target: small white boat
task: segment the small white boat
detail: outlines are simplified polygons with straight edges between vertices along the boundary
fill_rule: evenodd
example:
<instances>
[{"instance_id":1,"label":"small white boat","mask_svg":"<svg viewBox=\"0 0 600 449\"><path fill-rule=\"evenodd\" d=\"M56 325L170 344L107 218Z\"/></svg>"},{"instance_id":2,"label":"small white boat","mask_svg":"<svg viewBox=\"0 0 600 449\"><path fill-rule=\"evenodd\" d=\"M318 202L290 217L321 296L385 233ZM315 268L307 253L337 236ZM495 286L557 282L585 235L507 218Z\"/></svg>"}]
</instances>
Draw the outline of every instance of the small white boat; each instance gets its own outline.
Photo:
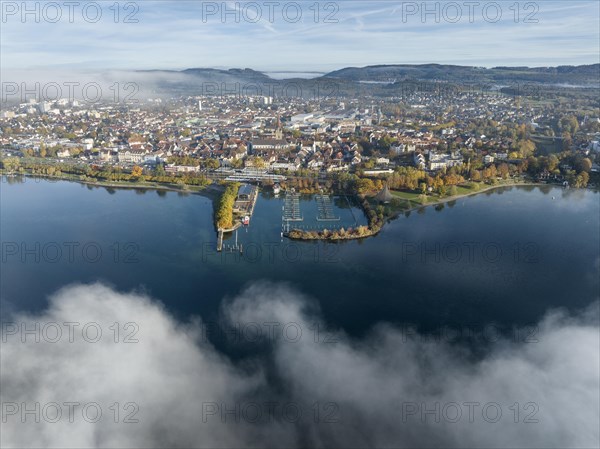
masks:
<instances>
[{"instance_id":1,"label":"small white boat","mask_svg":"<svg viewBox=\"0 0 600 449\"><path fill-rule=\"evenodd\" d=\"M279 185L280 184L275 184L273 187L273 192L276 196L277 195L280 193L281 189Z\"/></svg>"},{"instance_id":2,"label":"small white boat","mask_svg":"<svg viewBox=\"0 0 600 449\"><path fill-rule=\"evenodd\" d=\"M242 220L242 224L245 226L249 225L250 219L251 218L247 215L245 216L244 216Z\"/></svg>"}]
</instances>

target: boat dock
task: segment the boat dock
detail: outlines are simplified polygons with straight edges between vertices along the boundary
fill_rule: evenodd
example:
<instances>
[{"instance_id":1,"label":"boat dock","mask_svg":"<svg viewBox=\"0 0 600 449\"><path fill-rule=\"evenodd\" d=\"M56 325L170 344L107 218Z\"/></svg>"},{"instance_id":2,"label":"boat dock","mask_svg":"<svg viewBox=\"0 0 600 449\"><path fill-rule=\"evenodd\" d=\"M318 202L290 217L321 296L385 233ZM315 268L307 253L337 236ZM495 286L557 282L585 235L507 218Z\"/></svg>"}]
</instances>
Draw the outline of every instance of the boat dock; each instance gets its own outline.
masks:
<instances>
[{"instance_id":1,"label":"boat dock","mask_svg":"<svg viewBox=\"0 0 600 449\"><path fill-rule=\"evenodd\" d=\"M218 234L217 247L217 252L238 252L243 253L243 245L240 243L238 243L238 236L237 232L240 226L235 226L235 239L234 244L226 244L222 241L224 241L224 231L219 230Z\"/></svg>"},{"instance_id":2,"label":"boat dock","mask_svg":"<svg viewBox=\"0 0 600 449\"><path fill-rule=\"evenodd\" d=\"M300 211L300 194L293 192L287 192L285 197L283 209L283 221L289 222L292 221L303 221Z\"/></svg>"},{"instance_id":3,"label":"boat dock","mask_svg":"<svg viewBox=\"0 0 600 449\"><path fill-rule=\"evenodd\" d=\"M318 212L317 217L317 221L339 221L340 217L335 215L333 212L333 206L329 195L325 194L320 194L315 197L317 204Z\"/></svg>"}]
</instances>

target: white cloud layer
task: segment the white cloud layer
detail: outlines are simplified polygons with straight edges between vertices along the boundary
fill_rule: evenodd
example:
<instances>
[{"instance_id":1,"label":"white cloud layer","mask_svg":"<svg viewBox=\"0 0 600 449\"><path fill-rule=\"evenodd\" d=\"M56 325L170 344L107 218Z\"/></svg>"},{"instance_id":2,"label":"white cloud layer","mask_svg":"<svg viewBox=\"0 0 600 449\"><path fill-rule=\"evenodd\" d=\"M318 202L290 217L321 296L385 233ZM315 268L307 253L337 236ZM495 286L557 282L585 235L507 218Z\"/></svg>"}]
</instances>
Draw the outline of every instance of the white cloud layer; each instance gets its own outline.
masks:
<instances>
[{"instance_id":1,"label":"white cloud layer","mask_svg":"<svg viewBox=\"0 0 600 449\"><path fill-rule=\"evenodd\" d=\"M245 349L255 350L257 355L233 361L218 351L204 339L207 322L182 323L173 318L161 304L139 293L122 294L102 285L70 286L53 295L47 309L39 315L14 315L3 325L0 386L3 418L0 440L1 447L106 447L117 448L184 447L520 447L599 447L599 360L598 303L576 317L560 312L549 313L539 324L534 343L505 340L495 342L484 356L476 357L464 347L430 339L412 338L389 325L378 325L368 337L358 340L323 325L315 303L282 285L256 284L223 304L223 321L230 324L230 336L243 337ZM66 322L80 322L69 336ZM85 340L95 339L98 327L103 333L96 344ZM96 409L102 409L102 418L92 423ZM85 323L96 323L84 335L81 330ZM69 421L69 402L78 402ZM22 415L24 410L34 410L37 402L41 411ZM252 344L258 330L263 339ZM126 416L139 422L125 424ZM115 423L115 402L120 412ZM56 420L58 407L63 415Z\"/></svg>"}]
</instances>

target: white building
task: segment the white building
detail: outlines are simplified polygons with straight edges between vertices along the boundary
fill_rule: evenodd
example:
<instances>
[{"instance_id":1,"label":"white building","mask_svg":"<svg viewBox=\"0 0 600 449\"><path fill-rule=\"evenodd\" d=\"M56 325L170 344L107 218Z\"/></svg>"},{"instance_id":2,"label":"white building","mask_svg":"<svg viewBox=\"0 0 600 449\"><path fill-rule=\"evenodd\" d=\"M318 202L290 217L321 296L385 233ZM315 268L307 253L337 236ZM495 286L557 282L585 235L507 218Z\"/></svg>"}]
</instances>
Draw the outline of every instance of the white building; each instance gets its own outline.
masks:
<instances>
[{"instance_id":1,"label":"white building","mask_svg":"<svg viewBox=\"0 0 600 449\"><path fill-rule=\"evenodd\" d=\"M429 154L429 170L439 170L463 164L463 159L459 152L454 152L451 154L440 154L430 151Z\"/></svg>"},{"instance_id":2,"label":"white building","mask_svg":"<svg viewBox=\"0 0 600 449\"><path fill-rule=\"evenodd\" d=\"M85 150L92 150L94 143L94 139L90 138L87 138L82 140L82 145Z\"/></svg>"},{"instance_id":3,"label":"white building","mask_svg":"<svg viewBox=\"0 0 600 449\"><path fill-rule=\"evenodd\" d=\"M391 146L390 149L395 155L399 155L404 153L413 152L416 150L416 146L413 144L405 144L401 143L401 144Z\"/></svg>"},{"instance_id":4,"label":"white building","mask_svg":"<svg viewBox=\"0 0 600 449\"><path fill-rule=\"evenodd\" d=\"M425 167L425 158L423 154L421 153L415 153L413 157L413 161L415 165L416 166L421 169L424 169Z\"/></svg>"},{"instance_id":5,"label":"white building","mask_svg":"<svg viewBox=\"0 0 600 449\"><path fill-rule=\"evenodd\" d=\"M135 150L127 149L118 153L118 162L135 163L142 163L144 160L146 154L146 150Z\"/></svg>"}]
</instances>

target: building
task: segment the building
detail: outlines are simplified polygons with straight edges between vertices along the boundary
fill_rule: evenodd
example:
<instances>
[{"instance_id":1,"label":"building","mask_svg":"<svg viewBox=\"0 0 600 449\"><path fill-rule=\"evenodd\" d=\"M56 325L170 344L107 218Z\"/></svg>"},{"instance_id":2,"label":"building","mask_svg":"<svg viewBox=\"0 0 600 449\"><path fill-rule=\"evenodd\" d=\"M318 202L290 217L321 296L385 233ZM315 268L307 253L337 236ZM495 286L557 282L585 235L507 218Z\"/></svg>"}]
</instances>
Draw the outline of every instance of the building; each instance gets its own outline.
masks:
<instances>
[{"instance_id":1,"label":"building","mask_svg":"<svg viewBox=\"0 0 600 449\"><path fill-rule=\"evenodd\" d=\"M433 171L460 165L463 163L463 159L459 152L454 152L451 154L440 154L430 151L429 154L429 169Z\"/></svg>"},{"instance_id":2,"label":"building","mask_svg":"<svg viewBox=\"0 0 600 449\"><path fill-rule=\"evenodd\" d=\"M165 171L170 174L183 173L196 173L200 171L200 167L198 166L187 166L181 165L169 164L165 166Z\"/></svg>"},{"instance_id":3,"label":"building","mask_svg":"<svg viewBox=\"0 0 600 449\"><path fill-rule=\"evenodd\" d=\"M239 187L237 198L235 202L234 201L233 211L237 213L244 213L248 214L251 213L252 207L257 195L258 190L256 186L249 184L244 184Z\"/></svg>"},{"instance_id":4,"label":"building","mask_svg":"<svg viewBox=\"0 0 600 449\"><path fill-rule=\"evenodd\" d=\"M142 163L144 160L146 154L146 150L134 150L126 149L128 150L118 152L118 161L128 163Z\"/></svg>"},{"instance_id":5,"label":"building","mask_svg":"<svg viewBox=\"0 0 600 449\"><path fill-rule=\"evenodd\" d=\"M253 186L249 184L244 184L239 188L237 197L238 201L249 201L251 200L256 188Z\"/></svg>"},{"instance_id":6,"label":"building","mask_svg":"<svg viewBox=\"0 0 600 449\"><path fill-rule=\"evenodd\" d=\"M425 168L425 158L423 154L421 153L415 153L413 157L413 161L416 167L423 169Z\"/></svg>"},{"instance_id":7,"label":"building","mask_svg":"<svg viewBox=\"0 0 600 449\"><path fill-rule=\"evenodd\" d=\"M282 149L293 147L294 145L289 144L286 140L282 139L256 139L252 141L252 150L284 150Z\"/></svg>"}]
</instances>

